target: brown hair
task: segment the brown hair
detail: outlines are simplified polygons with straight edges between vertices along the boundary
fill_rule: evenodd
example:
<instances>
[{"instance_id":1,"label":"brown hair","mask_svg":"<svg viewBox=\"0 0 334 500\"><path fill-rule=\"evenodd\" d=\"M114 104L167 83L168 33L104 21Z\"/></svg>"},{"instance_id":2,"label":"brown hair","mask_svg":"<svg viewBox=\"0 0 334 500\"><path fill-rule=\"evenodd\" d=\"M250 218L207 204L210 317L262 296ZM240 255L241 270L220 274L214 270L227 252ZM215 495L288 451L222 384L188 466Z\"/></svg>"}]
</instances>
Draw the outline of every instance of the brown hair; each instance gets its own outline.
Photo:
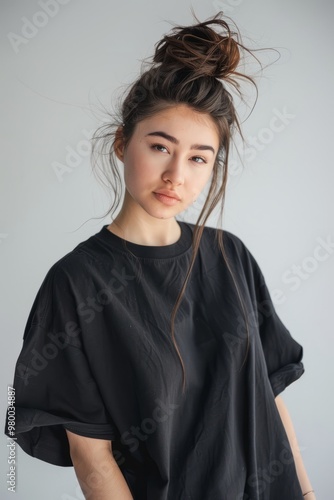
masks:
<instances>
[{"instance_id":1,"label":"brown hair","mask_svg":"<svg viewBox=\"0 0 334 500\"><path fill-rule=\"evenodd\" d=\"M175 339L174 328L175 317L190 276L198 250L205 223L216 206L220 203L220 217L223 212L231 138L235 130L242 134L232 95L227 89L229 83L241 95L238 79L245 79L257 88L253 78L237 71L242 51L251 55L257 60L253 53L242 44L240 34L237 28L233 30L224 18L223 13L219 12L204 22L199 22L191 26L176 26L156 44L153 59L149 66L131 86L122 104L118 120L99 127L93 137L92 157L98 148L102 157L102 168L100 172L115 195L113 202L107 213L114 213L120 202L119 186L122 184L115 154L116 141L122 140L125 148L131 138L137 124L142 120L177 104L186 104L194 110L211 116L218 130L220 145L213 169L213 174L206 200L194 228L192 258L182 287L173 308L171 319L171 336L182 366L183 374L183 392L185 387L185 370L183 361ZM216 230L216 239L237 290L249 335L244 303L226 256L222 238L223 230ZM245 360L248 352L248 341L247 346Z\"/></svg>"}]
</instances>

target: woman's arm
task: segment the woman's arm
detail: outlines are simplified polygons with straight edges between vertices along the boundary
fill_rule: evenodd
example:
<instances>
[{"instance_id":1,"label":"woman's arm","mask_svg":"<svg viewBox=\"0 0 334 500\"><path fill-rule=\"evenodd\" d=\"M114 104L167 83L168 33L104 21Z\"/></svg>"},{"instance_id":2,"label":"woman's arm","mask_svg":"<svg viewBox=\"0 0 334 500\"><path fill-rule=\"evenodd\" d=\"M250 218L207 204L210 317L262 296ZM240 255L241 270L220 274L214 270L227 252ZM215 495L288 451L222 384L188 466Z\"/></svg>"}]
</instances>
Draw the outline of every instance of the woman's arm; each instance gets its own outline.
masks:
<instances>
[{"instance_id":1,"label":"woman's arm","mask_svg":"<svg viewBox=\"0 0 334 500\"><path fill-rule=\"evenodd\" d=\"M112 454L112 441L85 437L78 435L66 430L67 435L70 447L70 453L74 468L81 488L86 499L93 500L133 500L133 498L126 481L117 463Z\"/></svg>"},{"instance_id":2,"label":"woman's arm","mask_svg":"<svg viewBox=\"0 0 334 500\"><path fill-rule=\"evenodd\" d=\"M287 435L293 454L297 472L298 477L302 491L306 500L317 500L314 492L310 481L307 475L298 444L297 439L291 418L288 411L286 406L283 400L279 395L275 399L277 407Z\"/></svg>"}]
</instances>

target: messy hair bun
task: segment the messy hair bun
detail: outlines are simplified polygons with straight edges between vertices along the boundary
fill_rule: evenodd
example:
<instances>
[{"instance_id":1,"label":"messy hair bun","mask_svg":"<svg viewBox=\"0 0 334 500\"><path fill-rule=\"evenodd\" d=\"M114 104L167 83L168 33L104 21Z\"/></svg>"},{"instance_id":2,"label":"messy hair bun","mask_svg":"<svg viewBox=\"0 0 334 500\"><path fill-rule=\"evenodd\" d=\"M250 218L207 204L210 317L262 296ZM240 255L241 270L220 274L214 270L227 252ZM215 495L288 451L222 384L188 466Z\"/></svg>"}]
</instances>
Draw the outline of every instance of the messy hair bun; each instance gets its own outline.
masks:
<instances>
[{"instance_id":1,"label":"messy hair bun","mask_svg":"<svg viewBox=\"0 0 334 500\"><path fill-rule=\"evenodd\" d=\"M170 34L166 35L157 43L153 61L165 65L169 65L175 67L176 63L183 67L189 68L194 73L194 77L206 76L213 77L220 79L229 79L235 72L240 60L239 42L238 41L239 36L238 32L233 32L225 20L220 19L218 15L212 19L193 26L180 26L173 29Z\"/></svg>"}]
</instances>

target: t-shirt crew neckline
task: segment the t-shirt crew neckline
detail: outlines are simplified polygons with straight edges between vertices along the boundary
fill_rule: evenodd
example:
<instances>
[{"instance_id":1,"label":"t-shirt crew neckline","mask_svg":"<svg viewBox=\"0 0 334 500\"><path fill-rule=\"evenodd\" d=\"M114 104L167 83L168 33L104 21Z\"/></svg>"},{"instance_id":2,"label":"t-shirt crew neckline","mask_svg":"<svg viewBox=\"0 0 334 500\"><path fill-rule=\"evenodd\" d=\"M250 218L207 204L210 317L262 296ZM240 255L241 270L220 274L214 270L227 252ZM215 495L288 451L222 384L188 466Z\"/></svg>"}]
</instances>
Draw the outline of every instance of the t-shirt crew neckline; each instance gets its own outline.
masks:
<instances>
[{"instance_id":1,"label":"t-shirt crew neckline","mask_svg":"<svg viewBox=\"0 0 334 500\"><path fill-rule=\"evenodd\" d=\"M116 249L123 252L127 252L129 250L137 257L141 258L162 259L179 257L191 250L192 244L192 237L193 233L191 227L186 223L182 221L177 221L181 229L181 236L176 242L168 245L157 246L143 245L128 241L113 233L108 228L109 223L103 226L100 232L100 236L111 249Z\"/></svg>"}]
</instances>

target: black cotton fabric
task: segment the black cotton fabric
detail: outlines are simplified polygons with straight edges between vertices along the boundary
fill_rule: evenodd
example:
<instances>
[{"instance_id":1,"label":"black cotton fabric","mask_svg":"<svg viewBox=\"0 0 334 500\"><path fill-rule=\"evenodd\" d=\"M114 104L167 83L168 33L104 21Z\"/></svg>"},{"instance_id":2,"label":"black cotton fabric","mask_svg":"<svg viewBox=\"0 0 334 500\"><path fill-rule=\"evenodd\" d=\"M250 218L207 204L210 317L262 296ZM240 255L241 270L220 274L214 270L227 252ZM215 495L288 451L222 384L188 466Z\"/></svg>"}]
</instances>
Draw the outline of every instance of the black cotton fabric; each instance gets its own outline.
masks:
<instances>
[{"instance_id":1,"label":"black cotton fabric","mask_svg":"<svg viewBox=\"0 0 334 500\"><path fill-rule=\"evenodd\" d=\"M244 306L241 302L232 277L215 239L216 228L205 226L196 261L175 321L175 338L185 365L186 392L182 395L182 368L171 338L169 318L189 265L192 252L193 224L178 220L182 235L176 243L164 246L148 246L127 242L109 231L106 225L55 263L47 273L34 300L23 336L23 344L15 369L14 386L16 390L16 440L24 451L34 457L59 466L72 466L65 428L81 435L113 441L113 453L135 500L303 500L290 447L274 398L303 374L302 347L293 338L276 313L263 275L256 260L241 239L231 232L223 230L223 241L229 265L234 274Z\"/></svg>"}]
</instances>

